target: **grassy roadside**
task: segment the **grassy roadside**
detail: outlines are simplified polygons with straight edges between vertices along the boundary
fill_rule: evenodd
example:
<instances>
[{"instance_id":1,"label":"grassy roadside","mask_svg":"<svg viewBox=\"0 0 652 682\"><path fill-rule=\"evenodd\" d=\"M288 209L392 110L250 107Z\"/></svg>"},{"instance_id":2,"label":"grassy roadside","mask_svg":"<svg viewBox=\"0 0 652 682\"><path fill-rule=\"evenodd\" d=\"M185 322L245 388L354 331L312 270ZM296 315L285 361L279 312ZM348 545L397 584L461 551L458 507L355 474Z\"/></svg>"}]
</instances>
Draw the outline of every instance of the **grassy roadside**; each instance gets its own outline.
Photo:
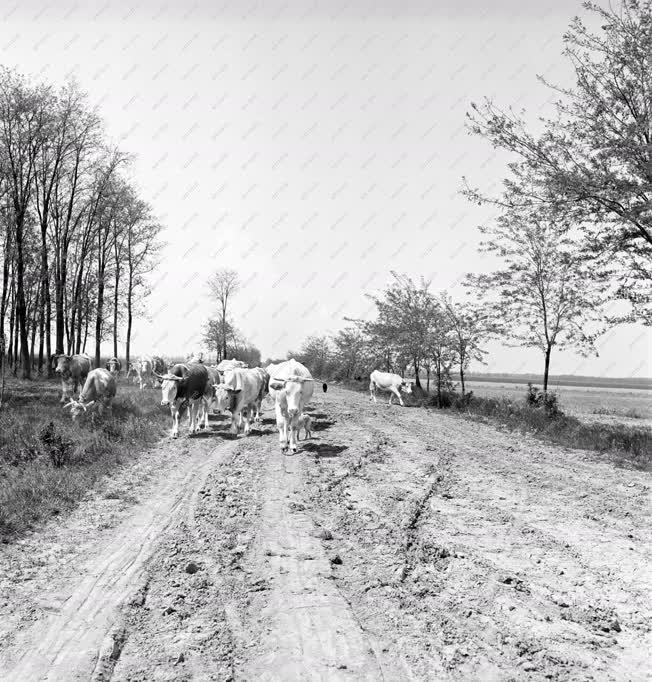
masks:
<instances>
[{"instance_id":1,"label":"grassy roadside","mask_svg":"<svg viewBox=\"0 0 652 682\"><path fill-rule=\"evenodd\" d=\"M119 383L112 417L101 418L86 414L74 425L69 412L60 406L60 382L37 380L28 382L8 380L5 404L0 412L0 541L9 542L36 524L73 508L91 487L116 467L132 459L145 447L159 441L170 417L160 406L160 392L151 388L140 391L122 379Z\"/></svg>"},{"instance_id":2,"label":"grassy roadside","mask_svg":"<svg viewBox=\"0 0 652 682\"><path fill-rule=\"evenodd\" d=\"M526 404L525 391L520 399L502 397L479 397L469 393L471 399L463 400L460 394L451 391L444 396L444 409L460 414L467 418L502 426L523 433L529 433L546 441L570 448L595 451L610 457L614 463L633 467L641 470L652 471L652 429L645 426L632 426L621 424L586 423L575 417L559 412L553 417L542 407L532 407ZM407 405L436 409L436 398L425 395L419 398L408 396L404 399ZM365 382L350 381L342 384L345 388L361 392L368 391Z\"/></svg>"}]
</instances>

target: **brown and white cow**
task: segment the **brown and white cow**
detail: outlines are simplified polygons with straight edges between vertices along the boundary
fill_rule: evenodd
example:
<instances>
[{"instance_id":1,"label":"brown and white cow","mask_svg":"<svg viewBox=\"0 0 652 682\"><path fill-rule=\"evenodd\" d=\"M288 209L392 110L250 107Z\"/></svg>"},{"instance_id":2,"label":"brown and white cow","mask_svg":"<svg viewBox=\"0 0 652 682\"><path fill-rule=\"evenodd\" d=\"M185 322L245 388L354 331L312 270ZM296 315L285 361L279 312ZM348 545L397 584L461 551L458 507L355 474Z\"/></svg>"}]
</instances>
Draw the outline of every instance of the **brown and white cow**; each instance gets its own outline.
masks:
<instances>
[{"instance_id":1,"label":"brown and white cow","mask_svg":"<svg viewBox=\"0 0 652 682\"><path fill-rule=\"evenodd\" d=\"M208 409L213 397L213 387L210 380L208 371L204 365L200 363L175 364L167 374L156 376L161 382L162 401L161 405L170 407L172 418L172 437L177 438L179 429L179 418L187 407L189 413L189 432L194 433L197 429L197 416L204 416L204 428L208 427Z\"/></svg>"},{"instance_id":2,"label":"brown and white cow","mask_svg":"<svg viewBox=\"0 0 652 682\"><path fill-rule=\"evenodd\" d=\"M76 393L80 385L85 381L88 374L93 366L93 361L88 355L82 354L69 355L61 354L52 357L52 362L55 372L61 377L62 387L62 394L60 402L64 403L71 398L74 393Z\"/></svg>"}]
</instances>

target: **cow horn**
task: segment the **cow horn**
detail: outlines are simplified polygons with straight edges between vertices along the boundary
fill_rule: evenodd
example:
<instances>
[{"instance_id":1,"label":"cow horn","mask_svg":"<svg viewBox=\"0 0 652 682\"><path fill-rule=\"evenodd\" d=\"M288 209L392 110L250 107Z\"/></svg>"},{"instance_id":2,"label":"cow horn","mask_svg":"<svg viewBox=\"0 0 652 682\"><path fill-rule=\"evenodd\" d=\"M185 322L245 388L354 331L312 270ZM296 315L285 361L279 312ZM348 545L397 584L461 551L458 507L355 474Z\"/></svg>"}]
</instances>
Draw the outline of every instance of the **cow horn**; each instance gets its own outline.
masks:
<instances>
[{"instance_id":1,"label":"cow horn","mask_svg":"<svg viewBox=\"0 0 652 682\"><path fill-rule=\"evenodd\" d=\"M152 373L157 379L162 380L164 379L164 376L159 374L158 373L153 371Z\"/></svg>"}]
</instances>

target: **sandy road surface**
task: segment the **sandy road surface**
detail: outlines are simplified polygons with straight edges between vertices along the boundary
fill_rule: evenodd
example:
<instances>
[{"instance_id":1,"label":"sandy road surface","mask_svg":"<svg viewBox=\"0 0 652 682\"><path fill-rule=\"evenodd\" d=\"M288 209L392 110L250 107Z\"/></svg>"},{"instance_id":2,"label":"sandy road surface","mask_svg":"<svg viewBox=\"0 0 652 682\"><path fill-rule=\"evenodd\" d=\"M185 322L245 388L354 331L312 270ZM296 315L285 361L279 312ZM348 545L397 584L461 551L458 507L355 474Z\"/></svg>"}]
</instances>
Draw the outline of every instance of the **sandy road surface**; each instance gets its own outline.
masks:
<instances>
[{"instance_id":1,"label":"sandy road surface","mask_svg":"<svg viewBox=\"0 0 652 682\"><path fill-rule=\"evenodd\" d=\"M586 453L564 450L446 414L370 403L365 396L332 388L314 399L315 435L296 456L281 456L269 410L262 428L246 438L231 439L222 419L213 420L211 434L162 443L95 493L69 518L0 551L0 679L241 680L649 679L652 616L650 479L648 474L619 469Z\"/></svg>"}]
</instances>

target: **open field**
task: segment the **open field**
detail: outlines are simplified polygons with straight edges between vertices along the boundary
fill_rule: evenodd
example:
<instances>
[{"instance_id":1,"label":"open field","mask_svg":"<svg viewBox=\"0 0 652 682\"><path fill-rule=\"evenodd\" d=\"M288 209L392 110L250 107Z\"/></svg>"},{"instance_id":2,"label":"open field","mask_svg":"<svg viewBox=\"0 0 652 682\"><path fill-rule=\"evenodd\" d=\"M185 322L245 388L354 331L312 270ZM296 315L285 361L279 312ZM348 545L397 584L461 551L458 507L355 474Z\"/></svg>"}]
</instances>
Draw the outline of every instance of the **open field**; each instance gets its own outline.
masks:
<instances>
[{"instance_id":1,"label":"open field","mask_svg":"<svg viewBox=\"0 0 652 682\"><path fill-rule=\"evenodd\" d=\"M563 410L583 421L609 423L617 422L634 426L652 426L652 391L637 389L622 389L598 387L562 386L551 384L550 389L558 393L561 406ZM468 390L479 396L496 398L505 397L516 400L524 400L527 390L527 383L518 384L502 382L470 381L466 384Z\"/></svg>"},{"instance_id":2,"label":"open field","mask_svg":"<svg viewBox=\"0 0 652 682\"><path fill-rule=\"evenodd\" d=\"M0 549L0 678L4 680L57 679L167 680L192 679L466 680L470 679L645 680L649 671L652 522L649 473L616 467L593 453L562 448L447 412L370 403L367 396L333 386L313 399L314 434L294 456L282 456L269 403L262 424L249 438L230 436L224 417L212 418L210 433L168 440L140 455L133 465L119 467L69 516Z\"/></svg>"}]
</instances>

